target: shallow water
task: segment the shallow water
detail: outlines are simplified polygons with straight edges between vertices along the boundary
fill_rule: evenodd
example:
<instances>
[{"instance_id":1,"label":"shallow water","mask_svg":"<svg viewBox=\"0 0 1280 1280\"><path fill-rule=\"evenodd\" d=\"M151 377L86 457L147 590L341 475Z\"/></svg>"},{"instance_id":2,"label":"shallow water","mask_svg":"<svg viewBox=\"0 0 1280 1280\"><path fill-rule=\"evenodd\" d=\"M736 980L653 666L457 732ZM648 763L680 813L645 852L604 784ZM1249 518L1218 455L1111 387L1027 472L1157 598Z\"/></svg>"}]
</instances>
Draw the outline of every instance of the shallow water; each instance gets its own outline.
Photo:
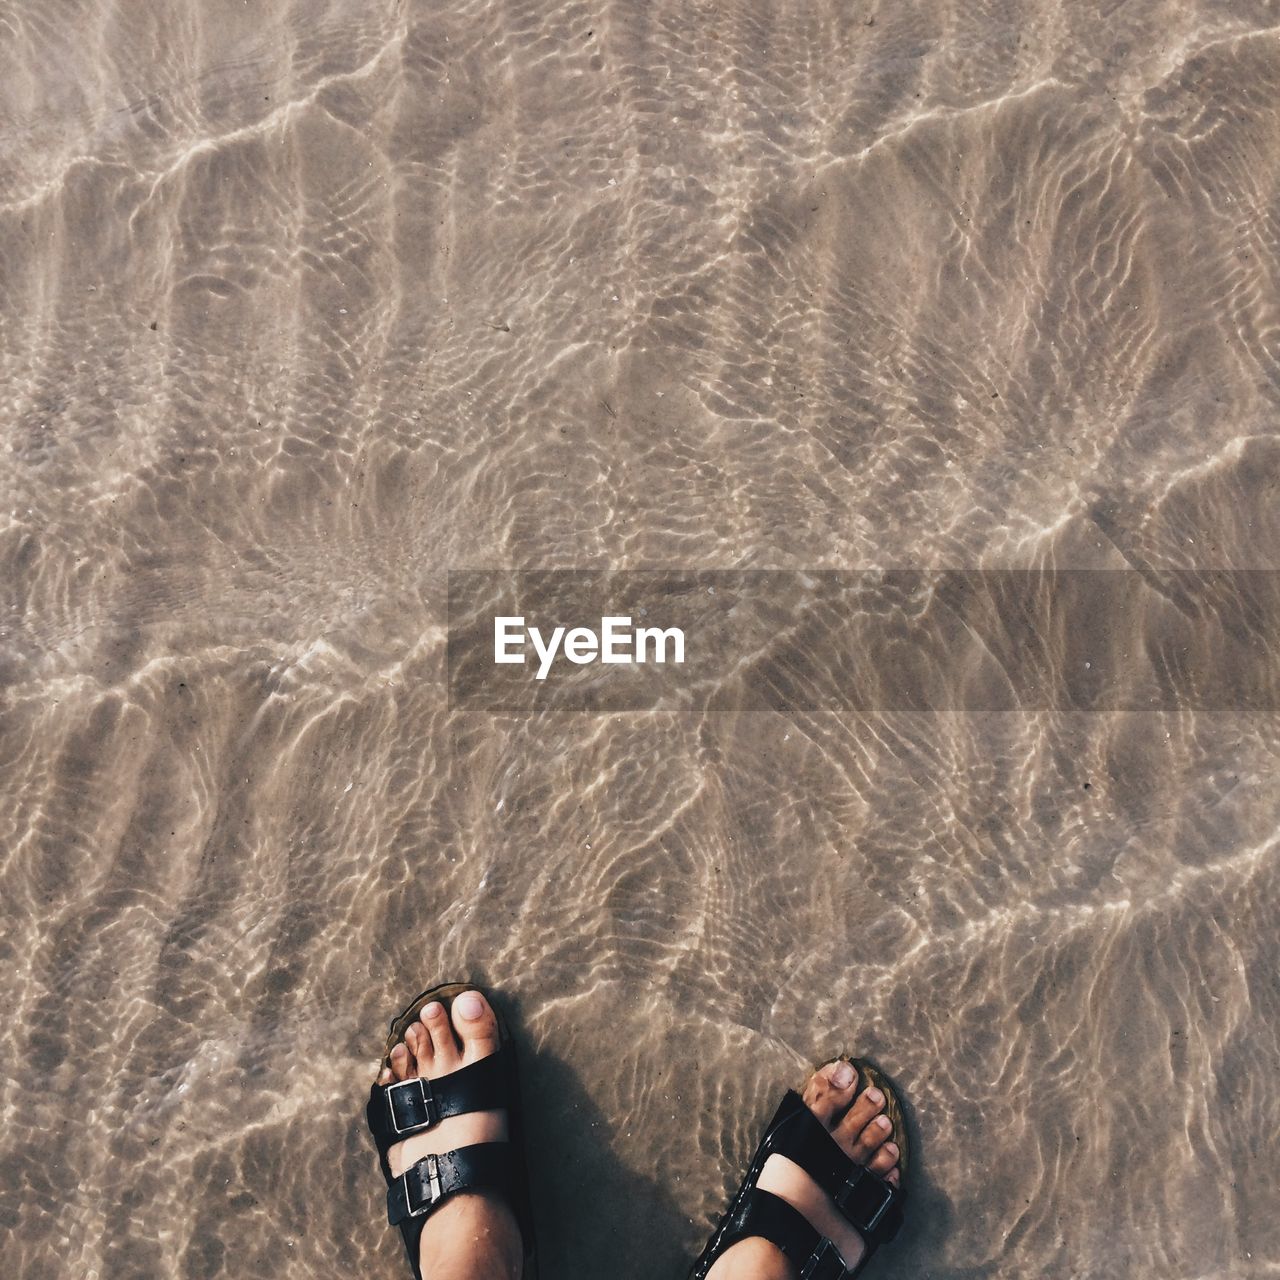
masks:
<instances>
[{"instance_id":1,"label":"shallow water","mask_svg":"<svg viewBox=\"0 0 1280 1280\"><path fill-rule=\"evenodd\" d=\"M1 1031L0 1273L25 1277L401 1276L360 1114L385 1019L428 981L472 975L500 989L523 1030L544 1276L677 1277L700 1245L781 1086L842 1047L875 1055L912 1103L918 1156L910 1236L876 1262L879 1277L1257 1277L1276 1275L1279 733L1274 701L950 709L847 700L821 646L802 655L822 694L788 704L745 700L732 669L695 699L628 712L516 714L446 696L446 571L469 568L1102 569L1280 568L1279 38L1270 4L708 4L102 3L47 0L0 9L0 396L3 400L0 658Z\"/></svg>"}]
</instances>

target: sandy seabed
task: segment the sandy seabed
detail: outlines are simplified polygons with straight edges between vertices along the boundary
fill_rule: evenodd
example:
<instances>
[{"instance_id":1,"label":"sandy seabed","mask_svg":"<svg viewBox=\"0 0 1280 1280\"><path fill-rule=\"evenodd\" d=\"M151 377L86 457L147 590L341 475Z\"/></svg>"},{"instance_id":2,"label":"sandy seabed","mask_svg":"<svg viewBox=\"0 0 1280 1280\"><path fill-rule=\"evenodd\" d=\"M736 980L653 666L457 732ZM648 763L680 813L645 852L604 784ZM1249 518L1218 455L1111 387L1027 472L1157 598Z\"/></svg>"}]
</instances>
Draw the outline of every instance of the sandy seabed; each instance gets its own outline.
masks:
<instances>
[{"instance_id":1,"label":"sandy seabed","mask_svg":"<svg viewBox=\"0 0 1280 1280\"><path fill-rule=\"evenodd\" d=\"M701 3L15 2L0 10L0 1209L0 1273L9 1278L403 1276L360 1112L387 1015L434 978L492 983L521 1027L544 1278L678 1278L704 1238L781 1087L839 1048L874 1054L911 1100L919 1155L908 1236L876 1260L876 1277L1270 1277L1278 1274L1280 716L1243 705L911 711L812 696L799 707L746 705L731 672L686 704L635 713L513 716L446 697L446 572L464 568L1102 569L1280 568L1280 33L1267 3Z\"/></svg>"}]
</instances>

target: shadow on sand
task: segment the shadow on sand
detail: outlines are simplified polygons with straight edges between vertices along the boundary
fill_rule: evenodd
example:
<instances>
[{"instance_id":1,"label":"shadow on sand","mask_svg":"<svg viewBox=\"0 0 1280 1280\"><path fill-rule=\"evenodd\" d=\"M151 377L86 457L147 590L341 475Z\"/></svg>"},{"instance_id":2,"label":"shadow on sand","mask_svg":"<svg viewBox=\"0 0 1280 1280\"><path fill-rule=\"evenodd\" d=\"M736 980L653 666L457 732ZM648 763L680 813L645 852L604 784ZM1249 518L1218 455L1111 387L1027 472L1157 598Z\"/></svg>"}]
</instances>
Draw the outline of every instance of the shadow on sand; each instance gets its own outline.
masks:
<instances>
[{"instance_id":1,"label":"shadow on sand","mask_svg":"<svg viewBox=\"0 0 1280 1280\"><path fill-rule=\"evenodd\" d=\"M513 1031L518 1051L537 1236L540 1280L573 1277L583 1280L639 1280L687 1276L694 1254L688 1243L697 1232L667 1190L655 1178L627 1169L612 1151L611 1126L569 1065L547 1050L534 1050L519 1029Z\"/></svg>"}]
</instances>

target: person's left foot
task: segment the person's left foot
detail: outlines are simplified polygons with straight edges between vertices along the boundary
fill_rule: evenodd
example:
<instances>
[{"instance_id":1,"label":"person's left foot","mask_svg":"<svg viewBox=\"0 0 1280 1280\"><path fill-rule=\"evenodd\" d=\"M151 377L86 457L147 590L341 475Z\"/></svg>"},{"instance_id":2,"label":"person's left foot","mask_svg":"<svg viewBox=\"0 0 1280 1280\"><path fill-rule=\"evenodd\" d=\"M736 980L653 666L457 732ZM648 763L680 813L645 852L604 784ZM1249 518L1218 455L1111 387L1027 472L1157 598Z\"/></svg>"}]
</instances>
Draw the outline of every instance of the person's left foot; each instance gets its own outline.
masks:
<instances>
[{"instance_id":1,"label":"person's left foot","mask_svg":"<svg viewBox=\"0 0 1280 1280\"><path fill-rule=\"evenodd\" d=\"M896 1187L900 1184L899 1151L889 1117L883 1113L886 1098L878 1088L871 1087L854 1096L857 1073L847 1061L837 1060L814 1072L803 1089L803 1101L850 1159L874 1172ZM758 1187L783 1199L797 1209L820 1234L832 1240L848 1268L855 1268L867 1250L861 1237L828 1196L799 1165L775 1151L764 1164L757 1181ZM743 1275L793 1277L797 1271L774 1245L759 1237L748 1237L730 1246L710 1270L708 1280L735 1280Z\"/></svg>"},{"instance_id":2,"label":"person's left foot","mask_svg":"<svg viewBox=\"0 0 1280 1280\"><path fill-rule=\"evenodd\" d=\"M390 1054L390 1066L381 1073L377 1082L384 1085L421 1075L433 1081L497 1051L500 1041L496 1017L484 997L474 990L457 995L448 1011L438 1000L428 1003ZM435 1272L452 1273L462 1257L473 1258L478 1252L490 1259L494 1275L519 1277L523 1261L523 1248L519 1229L510 1207L500 1198L486 1192L461 1192L450 1197L433 1212L421 1234L420 1263L425 1280ZM508 1134L505 1110L466 1113L448 1117L431 1128L391 1147L387 1157L394 1177L429 1154L439 1154L473 1144L506 1140Z\"/></svg>"}]
</instances>

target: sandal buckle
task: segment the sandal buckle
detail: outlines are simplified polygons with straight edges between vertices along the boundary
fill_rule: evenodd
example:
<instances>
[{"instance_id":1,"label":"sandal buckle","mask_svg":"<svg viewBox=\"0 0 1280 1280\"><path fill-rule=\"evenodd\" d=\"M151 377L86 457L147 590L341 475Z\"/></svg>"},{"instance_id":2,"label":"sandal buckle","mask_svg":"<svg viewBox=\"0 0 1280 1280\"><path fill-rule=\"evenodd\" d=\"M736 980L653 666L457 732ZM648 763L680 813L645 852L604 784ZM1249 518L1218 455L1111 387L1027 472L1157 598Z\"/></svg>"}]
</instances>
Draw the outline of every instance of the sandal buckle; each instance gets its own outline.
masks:
<instances>
[{"instance_id":1,"label":"sandal buckle","mask_svg":"<svg viewBox=\"0 0 1280 1280\"><path fill-rule=\"evenodd\" d=\"M833 1198L837 1206L860 1232L864 1234L874 1231L894 1199L893 1189L865 1167L855 1166L842 1186ZM867 1191L878 1193L878 1203L871 1204Z\"/></svg>"},{"instance_id":2,"label":"sandal buckle","mask_svg":"<svg viewBox=\"0 0 1280 1280\"><path fill-rule=\"evenodd\" d=\"M799 1274L799 1280L843 1280L847 1270L843 1258L830 1238L824 1238L809 1256Z\"/></svg>"},{"instance_id":3,"label":"sandal buckle","mask_svg":"<svg viewBox=\"0 0 1280 1280\"><path fill-rule=\"evenodd\" d=\"M392 1130L397 1135L431 1127L438 1122L439 1118L436 1101L430 1089L429 1082L422 1077L416 1077L388 1086L386 1092L388 1113ZM402 1125L398 1106L403 1106L407 1112ZM417 1096L413 1096L415 1087Z\"/></svg>"},{"instance_id":4,"label":"sandal buckle","mask_svg":"<svg viewBox=\"0 0 1280 1280\"><path fill-rule=\"evenodd\" d=\"M439 1169L439 1157L434 1154L429 1154L399 1176L403 1186L407 1215L412 1218L427 1214L442 1197L443 1192ZM425 1188L425 1197L417 1193ZM417 1174L414 1179L410 1180L410 1174ZM425 1165L425 1174L421 1171Z\"/></svg>"}]
</instances>

